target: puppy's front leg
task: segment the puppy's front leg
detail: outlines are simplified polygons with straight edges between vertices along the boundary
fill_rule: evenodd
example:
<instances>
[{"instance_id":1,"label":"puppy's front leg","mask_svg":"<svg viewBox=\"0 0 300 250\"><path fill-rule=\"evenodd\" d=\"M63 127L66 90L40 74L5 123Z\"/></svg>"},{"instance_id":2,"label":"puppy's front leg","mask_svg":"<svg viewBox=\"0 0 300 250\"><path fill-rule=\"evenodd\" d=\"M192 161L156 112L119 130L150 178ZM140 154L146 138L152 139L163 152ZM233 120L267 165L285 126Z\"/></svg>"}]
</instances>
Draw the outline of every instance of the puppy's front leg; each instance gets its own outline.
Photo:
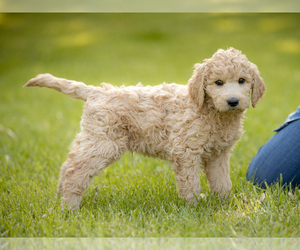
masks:
<instances>
[{"instance_id":1,"label":"puppy's front leg","mask_svg":"<svg viewBox=\"0 0 300 250\"><path fill-rule=\"evenodd\" d=\"M175 172L176 176L176 180L178 189L178 193L179 197L184 197L190 203L197 204L197 202L195 198L195 196L199 198L200 192L200 176L199 178L200 165L198 161L190 159L194 157L180 157L182 158L173 162L173 168Z\"/></svg>"},{"instance_id":2,"label":"puppy's front leg","mask_svg":"<svg viewBox=\"0 0 300 250\"><path fill-rule=\"evenodd\" d=\"M208 160L207 161L204 167L204 171L207 177L211 190L218 193L223 197L230 194L230 192L232 185L229 174L230 168L229 163L230 149L227 149L227 150L218 155L212 155L210 159Z\"/></svg>"}]
</instances>

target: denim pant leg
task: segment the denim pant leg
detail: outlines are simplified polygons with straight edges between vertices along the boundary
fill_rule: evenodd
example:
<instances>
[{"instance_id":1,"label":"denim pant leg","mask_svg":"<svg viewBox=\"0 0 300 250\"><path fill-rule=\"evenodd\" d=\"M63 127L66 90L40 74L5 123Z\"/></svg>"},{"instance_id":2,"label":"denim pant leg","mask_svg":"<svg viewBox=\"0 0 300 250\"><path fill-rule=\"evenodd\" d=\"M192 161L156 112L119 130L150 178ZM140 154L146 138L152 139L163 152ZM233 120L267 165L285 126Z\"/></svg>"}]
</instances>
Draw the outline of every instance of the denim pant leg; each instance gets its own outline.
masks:
<instances>
[{"instance_id":1,"label":"denim pant leg","mask_svg":"<svg viewBox=\"0 0 300 250\"><path fill-rule=\"evenodd\" d=\"M300 185L300 119L292 122L275 134L266 144L261 147L249 166L247 172L247 181L251 180L265 189L264 181L269 185L281 180L280 179L280 175L282 175L282 184L289 184L291 181L293 187Z\"/></svg>"}]
</instances>

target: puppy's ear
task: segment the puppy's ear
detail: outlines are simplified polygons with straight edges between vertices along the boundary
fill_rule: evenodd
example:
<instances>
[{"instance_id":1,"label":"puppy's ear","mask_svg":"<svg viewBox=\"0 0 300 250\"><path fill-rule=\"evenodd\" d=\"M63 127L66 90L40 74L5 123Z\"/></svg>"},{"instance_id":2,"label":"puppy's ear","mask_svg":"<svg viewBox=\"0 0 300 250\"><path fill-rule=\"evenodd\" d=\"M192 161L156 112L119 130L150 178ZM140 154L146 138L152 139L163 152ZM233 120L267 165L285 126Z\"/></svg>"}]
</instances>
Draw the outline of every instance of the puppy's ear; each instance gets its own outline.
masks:
<instances>
[{"instance_id":1,"label":"puppy's ear","mask_svg":"<svg viewBox=\"0 0 300 250\"><path fill-rule=\"evenodd\" d=\"M189 79L188 84L188 88L189 94L192 100L197 104L199 108L201 108L203 104L205 94L204 91L205 71L205 63L201 64L195 64L195 69L191 78Z\"/></svg>"},{"instance_id":2,"label":"puppy's ear","mask_svg":"<svg viewBox=\"0 0 300 250\"><path fill-rule=\"evenodd\" d=\"M253 108L255 107L258 102L262 99L266 89L265 84L262 78L260 77L258 69L256 65L252 64L252 76L253 80L252 87L252 100L251 98Z\"/></svg>"}]
</instances>

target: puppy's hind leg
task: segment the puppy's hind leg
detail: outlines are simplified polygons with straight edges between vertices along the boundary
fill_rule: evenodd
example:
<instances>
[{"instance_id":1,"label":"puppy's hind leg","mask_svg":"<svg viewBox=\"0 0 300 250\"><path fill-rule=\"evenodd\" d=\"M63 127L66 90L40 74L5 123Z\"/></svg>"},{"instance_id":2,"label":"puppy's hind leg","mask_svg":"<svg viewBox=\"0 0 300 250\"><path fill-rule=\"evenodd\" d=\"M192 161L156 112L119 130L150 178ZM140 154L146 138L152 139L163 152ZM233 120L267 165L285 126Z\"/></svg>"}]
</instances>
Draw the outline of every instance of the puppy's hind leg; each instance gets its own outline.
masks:
<instances>
[{"instance_id":1,"label":"puppy's hind leg","mask_svg":"<svg viewBox=\"0 0 300 250\"><path fill-rule=\"evenodd\" d=\"M100 157L89 158L91 159L82 160L78 160L71 163L72 167L67 168L64 175L64 181L63 185L61 184L63 191L63 204L66 204L68 207L68 209L74 209L78 210L79 206L81 202L83 193L85 189L88 189L91 179L99 174L101 170L110 165L109 161Z\"/></svg>"},{"instance_id":2,"label":"puppy's hind leg","mask_svg":"<svg viewBox=\"0 0 300 250\"><path fill-rule=\"evenodd\" d=\"M60 171L60 178L58 186L58 191L62 196L63 194L63 188L65 187L63 187L65 179L65 173L68 169L73 167L74 163L73 165L74 160L73 159L74 155L73 153L69 153L68 156L68 158L63 164Z\"/></svg>"},{"instance_id":3,"label":"puppy's hind leg","mask_svg":"<svg viewBox=\"0 0 300 250\"><path fill-rule=\"evenodd\" d=\"M117 142L111 140L107 138L102 138L96 142L82 142L78 144L78 146L74 152L72 152L71 156L64 164L62 170L61 176L61 180L59 186L63 192L63 204L67 205L69 209L74 209L78 210L80 204L82 199L82 195L84 190L88 188L92 177L96 176L100 173L102 169L106 168L114 162L121 158L125 151L125 147L121 145Z\"/></svg>"},{"instance_id":4,"label":"puppy's hind leg","mask_svg":"<svg viewBox=\"0 0 300 250\"><path fill-rule=\"evenodd\" d=\"M79 149L78 146L80 143L80 139L79 141L80 135L79 133L76 138L73 142L70 149L70 153L67 156L68 159L65 161L61 167L60 174L60 178L58 186L58 190L61 195L63 195L63 187L65 179L65 173L68 169L73 167L75 160L76 153L77 153Z\"/></svg>"}]
</instances>

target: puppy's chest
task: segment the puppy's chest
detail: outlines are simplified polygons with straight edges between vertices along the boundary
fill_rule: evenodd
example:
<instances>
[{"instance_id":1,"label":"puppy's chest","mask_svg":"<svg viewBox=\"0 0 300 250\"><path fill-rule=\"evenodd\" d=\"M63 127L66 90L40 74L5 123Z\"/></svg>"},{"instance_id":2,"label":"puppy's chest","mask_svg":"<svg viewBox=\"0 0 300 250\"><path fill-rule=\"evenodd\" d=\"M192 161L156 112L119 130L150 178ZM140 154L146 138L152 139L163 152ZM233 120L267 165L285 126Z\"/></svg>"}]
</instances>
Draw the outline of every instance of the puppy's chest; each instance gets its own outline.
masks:
<instances>
[{"instance_id":1,"label":"puppy's chest","mask_svg":"<svg viewBox=\"0 0 300 250\"><path fill-rule=\"evenodd\" d=\"M213 151L220 151L224 150L224 148L233 146L241 138L242 132L242 127L241 122L234 123L230 124L221 124L223 123L218 124L213 122L206 122L201 124L202 125L197 128L197 132L194 130L192 134L191 131L187 131L184 145L185 147L200 153L201 154L205 153L209 153Z\"/></svg>"},{"instance_id":2,"label":"puppy's chest","mask_svg":"<svg viewBox=\"0 0 300 250\"><path fill-rule=\"evenodd\" d=\"M229 128L225 128L215 131L211 131L210 136L209 135L207 144L212 145L212 147L221 149L228 146L232 146L239 140L240 140L242 133L242 128L236 127L237 126Z\"/></svg>"}]
</instances>

